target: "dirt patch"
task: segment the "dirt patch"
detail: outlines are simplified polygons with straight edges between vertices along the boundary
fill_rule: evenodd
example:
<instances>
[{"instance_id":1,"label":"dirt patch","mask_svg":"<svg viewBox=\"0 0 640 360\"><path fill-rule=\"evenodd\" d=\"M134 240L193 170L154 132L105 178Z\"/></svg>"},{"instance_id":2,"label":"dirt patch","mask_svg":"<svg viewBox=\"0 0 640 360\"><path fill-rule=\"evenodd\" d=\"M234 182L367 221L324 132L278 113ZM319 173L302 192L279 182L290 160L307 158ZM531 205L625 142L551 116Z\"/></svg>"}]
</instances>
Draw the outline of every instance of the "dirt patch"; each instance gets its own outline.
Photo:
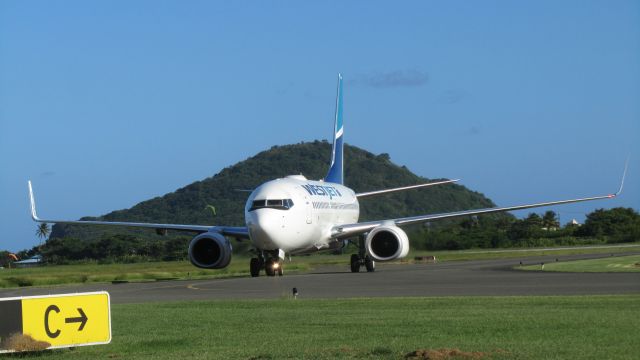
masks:
<instances>
[{"instance_id":1,"label":"dirt patch","mask_svg":"<svg viewBox=\"0 0 640 360\"><path fill-rule=\"evenodd\" d=\"M640 268L640 261L639 263L635 263L634 265L636 268Z\"/></svg>"},{"instance_id":2,"label":"dirt patch","mask_svg":"<svg viewBox=\"0 0 640 360\"><path fill-rule=\"evenodd\" d=\"M32 351L39 351L44 350L51 346L51 344L47 342L43 341L39 341L33 338L29 335L17 334L13 334L7 338L2 341L0 348L19 352Z\"/></svg>"},{"instance_id":3,"label":"dirt patch","mask_svg":"<svg viewBox=\"0 0 640 360\"><path fill-rule=\"evenodd\" d=\"M420 349L405 355L405 359L421 359L438 360L461 359L482 359L490 357L493 353L477 352L467 352L457 349Z\"/></svg>"}]
</instances>

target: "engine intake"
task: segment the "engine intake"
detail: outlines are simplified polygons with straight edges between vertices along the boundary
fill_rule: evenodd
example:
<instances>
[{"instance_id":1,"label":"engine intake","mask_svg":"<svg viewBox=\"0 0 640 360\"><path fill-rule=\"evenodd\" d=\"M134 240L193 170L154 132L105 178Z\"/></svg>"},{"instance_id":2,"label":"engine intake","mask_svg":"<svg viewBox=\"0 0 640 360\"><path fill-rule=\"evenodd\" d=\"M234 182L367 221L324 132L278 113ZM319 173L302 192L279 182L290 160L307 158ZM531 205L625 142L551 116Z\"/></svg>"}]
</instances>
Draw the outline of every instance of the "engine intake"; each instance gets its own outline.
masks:
<instances>
[{"instance_id":1,"label":"engine intake","mask_svg":"<svg viewBox=\"0 0 640 360\"><path fill-rule=\"evenodd\" d=\"M212 232L208 232L196 236L190 243L188 251L188 255L191 262L196 267L208 269L218 269L225 268L229 264L231 259L232 249L230 242L225 237L219 233Z\"/></svg>"},{"instance_id":2,"label":"engine intake","mask_svg":"<svg viewBox=\"0 0 640 360\"><path fill-rule=\"evenodd\" d=\"M409 248L409 244L408 237L404 231L395 225L382 225L371 230L367 236L365 242L365 246L368 254L376 261L388 261L404 257L408 254Z\"/></svg>"}]
</instances>

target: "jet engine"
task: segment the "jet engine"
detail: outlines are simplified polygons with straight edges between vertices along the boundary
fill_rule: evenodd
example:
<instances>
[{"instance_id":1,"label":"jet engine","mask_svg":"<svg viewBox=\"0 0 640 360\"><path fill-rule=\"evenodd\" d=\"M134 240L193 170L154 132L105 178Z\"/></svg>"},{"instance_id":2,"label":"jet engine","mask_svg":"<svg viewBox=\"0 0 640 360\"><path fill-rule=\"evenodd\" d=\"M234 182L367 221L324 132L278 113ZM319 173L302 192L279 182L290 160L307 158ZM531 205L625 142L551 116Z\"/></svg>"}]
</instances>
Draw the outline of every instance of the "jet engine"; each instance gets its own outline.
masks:
<instances>
[{"instance_id":1,"label":"jet engine","mask_svg":"<svg viewBox=\"0 0 640 360\"><path fill-rule=\"evenodd\" d=\"M191 262L196 267L208 269L218 269L225 268L230 263L232 252L232 248L230 243L222 234L215 232L207 232L199 235L192 239L189 246L188 255Z\"/></svg>"},{"instance_id":2,"label":"jet engine","mask_svg":"<svg viewBox=\"0 0 640 360\"><path fill-rule=\"evenodd\" d=\"M395 225L383 225L375 228L368 233L365 242L366 251L375 261L387 261L405 257L408 253L409 249L409 244L408 237L404 231Z\"/></svg>"}]
</instances>

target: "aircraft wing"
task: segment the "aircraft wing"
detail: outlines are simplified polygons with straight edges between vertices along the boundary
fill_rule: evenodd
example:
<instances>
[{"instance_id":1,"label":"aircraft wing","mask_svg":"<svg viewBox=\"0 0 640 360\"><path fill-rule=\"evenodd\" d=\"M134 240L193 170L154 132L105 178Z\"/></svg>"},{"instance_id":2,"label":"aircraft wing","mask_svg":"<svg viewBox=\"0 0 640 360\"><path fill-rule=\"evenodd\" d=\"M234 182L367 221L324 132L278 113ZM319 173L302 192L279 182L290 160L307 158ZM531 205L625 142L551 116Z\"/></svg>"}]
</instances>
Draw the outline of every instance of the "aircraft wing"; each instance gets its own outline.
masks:
<instances>
[{"instance_id":1,"label":"aircraft wing","mask_svg":"<svg viewBox=\"0 0 640 360\"><path fill-rule=\"evenodd\" d=\"M486 208L435 214L424 215L409 217L386 220L374 221L351 224L336 225L332 229L332 237L339 239L344 239L368 232L377 227L383 225L405 226L415 224L459 217L517 210L555 205L614 198L620 194L622 190L626 173L626 166L623 174L621 184L619 189L616 193L612 194L574 199L552 201L548 202L502 207Z\"/></svg>"},{"instance_id":2,"label":"aircraft wing","mask_svg":"<svg viewBox=\"0 0 640 360\"><path fill-rule=\"evenodd\" d=\"M359 198L390 193L395 192L408 190L437 185L452 183L459 181L461 179L455 179L453 180L447 180L429 183L407 186L395 188L380 190L361 193L354 194Z\"/></svg>"},{"instance_id":3,"label":"aircraft wing","mask_svg":"<svg viewBox=\"0 0 640 360\"><path fill-rule=\"evenodd\" d=\"M31 210L31 216L34 221L42 223L54 223L80 225L97 225L114 226L133 227L154 229L160 234L168 230L182 231L199 233L210 232L217 232L223 235L243 239L249 239L248 227L238 227L216 226L198 225L176 224L150 223L126 222L97 221L91 220L63 220L41 219L37 216L35 203L31 181L28 181Z\"/></svg>"}]
</instances>

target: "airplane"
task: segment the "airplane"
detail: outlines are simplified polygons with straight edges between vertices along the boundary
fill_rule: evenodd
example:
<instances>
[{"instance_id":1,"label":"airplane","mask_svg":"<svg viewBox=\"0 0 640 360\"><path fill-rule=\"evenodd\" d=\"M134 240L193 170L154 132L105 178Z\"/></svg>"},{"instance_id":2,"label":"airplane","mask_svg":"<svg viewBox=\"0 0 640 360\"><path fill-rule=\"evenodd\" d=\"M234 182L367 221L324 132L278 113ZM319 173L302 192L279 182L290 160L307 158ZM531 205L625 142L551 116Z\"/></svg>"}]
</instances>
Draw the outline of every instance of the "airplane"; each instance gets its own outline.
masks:
<instances>
[{"instance_id":1,"label":"airplane","mask_svg":"<svg viewBox=\"0 0 640 360\"><path fill-rule=\"evenodd\" d=\"M232 248L229 238L251 240L257 255L250 260L249 269L252 277L258 277L263 269L267 276L283 275L283 262L286 256L304 254L323 250L340 249L351 239L357 238L358 253L351 256L350 263L351 272L359 272L363 266L367 272L375 272L375 262L391 261L405 257L409 250L409 238L401 227L446 219L603 199L610 199L619 195L622 191L626 174L626 165L618 192L612 194L504 207L498 207L362 222L358 222L361 198L456 182L460 179L447 180L368 192L358 193L344 185L343 152L344 141L342 76L338 74L337 94L331 160L328 172L324 179L310 180L302 175L292 175L266 182L251 191L244 208L245 226L240 227L150 223L41 219L37 215L31 180L28 182L32 219L37 222L46 223L123 226L155 229L160 235L172 230L197 233L188 246L188 257L194 266L207 269L220 269L228 266L232 256Z\"/></svg>"}]
</instances>

